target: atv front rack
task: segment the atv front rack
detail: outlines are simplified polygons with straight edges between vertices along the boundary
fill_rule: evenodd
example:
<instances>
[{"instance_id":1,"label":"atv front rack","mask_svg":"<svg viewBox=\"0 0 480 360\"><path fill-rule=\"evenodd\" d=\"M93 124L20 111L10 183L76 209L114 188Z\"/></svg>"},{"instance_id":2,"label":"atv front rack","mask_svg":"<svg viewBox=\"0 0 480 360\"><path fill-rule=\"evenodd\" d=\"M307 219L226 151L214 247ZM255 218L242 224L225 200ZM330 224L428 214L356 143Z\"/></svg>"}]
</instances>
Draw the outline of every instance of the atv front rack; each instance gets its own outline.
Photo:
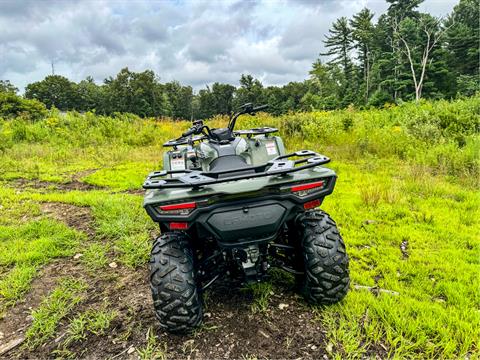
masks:
<instances>
[{"instance_id":1,"label":"atv front rack","mask_svg":"<svg viewBox=\"0 0 480 360\"><path fill-rule=\"evenodd\" d=\"M276 157L265 164L257 166L214 172L203 172L195 170L168 170L156 171L149 174L143 185L143 189L183 188L188 187L198 188L202 186L240 180L276 175L283 175L315 167L330 162L329 158L325 156L309 150L303 150ZM300 159L294 160L288 160L294 157L300 157ZM178 175L175 177L167 177L170 175Z\"/></svg>"}]
</instances>

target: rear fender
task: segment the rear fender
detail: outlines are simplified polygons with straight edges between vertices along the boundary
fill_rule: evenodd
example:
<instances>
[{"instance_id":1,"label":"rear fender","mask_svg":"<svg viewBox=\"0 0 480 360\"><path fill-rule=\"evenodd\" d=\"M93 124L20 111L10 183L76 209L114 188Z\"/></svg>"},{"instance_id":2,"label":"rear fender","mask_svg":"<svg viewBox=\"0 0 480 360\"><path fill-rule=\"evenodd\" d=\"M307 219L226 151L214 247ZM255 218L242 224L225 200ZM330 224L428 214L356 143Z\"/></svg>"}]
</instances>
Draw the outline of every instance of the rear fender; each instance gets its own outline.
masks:
<instances>
[{"instance_id":1,"label":"rear fender","mask_svg":"<svg viewBox=\"0 0 480 360\"><path fill-rule=\"evenodd\" d=\"M211 229L216 225L207 219L210 214L231 211L243 210L244 206L255 208L259 204L267 202L278 204L287 209L288 216L292 213L302 212L306 203L316 202L321 203L325 197L333 192L337 176L318 178L314 181L326 181L325 186L313 192L300 195L291 190L296 183L282 183L248 192L238 192L239 184L234 182L226 185L236 187L235 191L227 193L223 192L199 191L169 190L148 190L154 192L162 191L168 197L162 197L163 201L155 201L158 197L153 196L151 200L145 199L144 206L147 212L154 221L164 224L168 224L172 222L186 223L188 230L198 223L204 223L207 230L218 238L223 235ZM254 221L256 216L268 220L262 213L256 214L256 210L249 210L241 219L233 220L232 225L240 226L237 231L255 226ZM170 214L160 212L159 207L172 206L169 204L193 207L184 214ZM179 191L183 192L183 197L173 201L169 195ZM275 205L272 209L272 213L276 213L278 209ZM241 213L232 213L234 217L239 217ZM310 180L301 184L311 183L315 180ZM282 218L278 215L277 219ZM233 235L229 232L228 236Z\"/></svg>"}]
</instances>

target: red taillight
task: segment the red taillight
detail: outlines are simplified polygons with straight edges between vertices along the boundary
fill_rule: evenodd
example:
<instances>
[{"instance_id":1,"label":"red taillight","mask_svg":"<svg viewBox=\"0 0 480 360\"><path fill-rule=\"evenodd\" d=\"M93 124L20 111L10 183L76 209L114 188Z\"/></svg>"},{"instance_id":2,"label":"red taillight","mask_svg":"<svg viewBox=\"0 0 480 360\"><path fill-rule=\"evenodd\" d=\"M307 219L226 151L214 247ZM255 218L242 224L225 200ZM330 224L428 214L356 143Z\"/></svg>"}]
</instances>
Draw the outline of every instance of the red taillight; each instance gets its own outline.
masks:
<instances>
[{"instance_id":1,"label":"red taillight","mask_svg":"<svg viewBox=\"0 0 480 360\"><path fill-rule=\"evenodd\" d=\"M296 195L302 197L308 195L321 189L324 187L325 183L324 181L318 181L318 182L303 184L296 185L291 187L290 191Z\"/></svg>"},{"instance_id":2,"label":"red taillight","mask_svg":"<svg viewBox=\"0 0 480 360\"><path fill-rule=\"evenodd\" d=\"M320 181L318 182L311 183L305 184L303 184L291 187L291 191L294 192L308 190L316 188L320 188L324 186L324 181Z\"/></svg>"},{"instance_id":3,"label":"red taillight","mask_svg":"<svg viewBox=\"0 0 480 360\"><path fill-rule=\"evenodd\" d=\"M183 203L166 205L162 205L158 207L157 208L158 212L163 215L187 215L194 210L197 206L195 202L190 202L188 203Z\"/></svg>"},{"instance_id":4,"label":"red taillight","mask_svg":"<svg viewBox=\"0 0 480 360\"><path fill-rule=\"evenodd\" d=\"M165 205L158 207L163 211L168 211L186 209L192 209L196 208L196 203L194 202L191 202L187 203L183 203L177 204Z\"/></svg>"},{"instance_id":5,"label":"red taillight","mask_svg":"<svg viewBox=\"0 0 480 360\"><path fill-rule=\"evenodd\" d=\"M310 209L315 208L321 205L321 200L317 199L315 200L314 200L304 203L304 209L306 210Z\"/></svg>"},{"instance_id":6,"label":"red taillight","mask_svg":"<svg viewBox=\"0 0 480 360\"><path fill-rule=\"evenodd\" d=\"M184 222L170 222L169 225L170 230L184 230L188 229L188 223Z\"/></svg>"}]
</instances>

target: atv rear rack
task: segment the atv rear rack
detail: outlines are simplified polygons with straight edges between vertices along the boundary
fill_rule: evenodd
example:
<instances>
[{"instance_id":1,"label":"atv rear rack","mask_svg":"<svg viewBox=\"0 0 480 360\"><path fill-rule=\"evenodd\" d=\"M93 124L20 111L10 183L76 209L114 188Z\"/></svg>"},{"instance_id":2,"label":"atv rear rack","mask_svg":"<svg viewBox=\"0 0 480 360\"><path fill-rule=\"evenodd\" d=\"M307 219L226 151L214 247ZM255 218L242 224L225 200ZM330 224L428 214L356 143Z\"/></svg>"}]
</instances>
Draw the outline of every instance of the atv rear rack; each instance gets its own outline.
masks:
<instances>
[{"instance_id":1,"label":"atv rear rack","mask_svg":"<svg viewBox=\"0 0 480 360\"><path fill-rule=\"evenodd\" d=\"M144 189L182 188L189 187L197 188L202 186L247 179L276 175L283 175L315 167L330 162L329 158L325 156L309 150L302 150L296 152L276 157L265 164L246 168L242 168L231 170L226 170L215 172L203 172L195 170L168 170L156 171L149 174L143 185ZM302 159L292 160L288 159L292 157L299 157ZM166 177L169 175L177 175L177 177Z\"/></svg>"}]
</instances>

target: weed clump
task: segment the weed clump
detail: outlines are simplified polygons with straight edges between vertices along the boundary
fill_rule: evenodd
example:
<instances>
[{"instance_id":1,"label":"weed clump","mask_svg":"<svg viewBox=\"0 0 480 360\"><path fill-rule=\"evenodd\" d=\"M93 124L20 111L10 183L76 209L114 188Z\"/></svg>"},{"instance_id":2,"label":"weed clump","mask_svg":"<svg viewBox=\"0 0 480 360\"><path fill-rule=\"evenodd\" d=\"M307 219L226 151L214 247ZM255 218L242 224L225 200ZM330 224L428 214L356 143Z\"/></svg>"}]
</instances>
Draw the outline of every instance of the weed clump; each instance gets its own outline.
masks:
<instances>
[{"instance_id":1,"label":"weed clump","mask_svg":"<svg viewBox=\"0 0 480 360\"><path fill-rule=\"evenodd\" d=\"M87 285L84 281L71 278L64 278L60 283L42 302L39 307L32 312L33 322L25 334L27 347L33 349L42 344L55 334L56 328L61 319L68 315L75 305L82 301L84 297L83 291L87 289Z\"/></svg>"}]
</instances>

